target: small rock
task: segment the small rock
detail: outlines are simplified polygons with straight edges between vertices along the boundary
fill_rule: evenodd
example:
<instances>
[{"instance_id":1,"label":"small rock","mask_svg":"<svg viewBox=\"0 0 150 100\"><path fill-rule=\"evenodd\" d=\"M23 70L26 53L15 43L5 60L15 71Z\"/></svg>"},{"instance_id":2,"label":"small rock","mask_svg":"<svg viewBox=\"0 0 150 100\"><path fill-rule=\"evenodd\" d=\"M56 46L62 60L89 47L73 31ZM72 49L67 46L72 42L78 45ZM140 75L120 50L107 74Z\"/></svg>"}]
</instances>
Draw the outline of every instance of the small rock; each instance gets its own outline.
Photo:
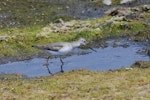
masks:
<instances>
[{"instance_id":1,"label":"small rock","mask_svg":"<svg viewBox=\"0 0 150 100\"><path fill-rule=\"evenodd\" d=\"M130 3L136 0L121 0L120 4Z\"/></svg>"},{"instance_id":2,"label":"small rock","mask_svg":"<svg viewBox=\"0 0 150 100\"><path fill-rule=\"evenodd\" d=\"M109 20L114 21L123 21L125 17L123 16L115 16L117 17L113 17Z\"/></svg>"},{"instance_id":3,"label":"small rock","mask_svg":"<svg viewBox=\"0 0 150 100\"><path fill-rule=\"evenodd\" d=\"M106 15L117 16L126 16L131 14L132 13L133 13L130 8L112 8L103 13Z\"/></svg>"},{"instance_id":4,"label":"small rock","mask_svg":"<svg viewBox=\"0 0 150 100\"><path fill-rule=\"evenodd\" d=\"M117 14L116 10L119 9L115 7L115 8L108 9L108 10L104 12L104 15L109 15L113 16Z\"/></svg>"},{"instance_id":5,"label":"small rock","mask_svg":"<svg viewBox=\"0 0 150 100\"><path fill-rule=\"evenodd\" d=\"M112 1L110 0L103 0L103 3L106 5L111 5L112 3Z\"/></svg>"},{"instance_id":6,"label":"small rock","mask_svg":"<svg viewBox=\"0 0 150 100\"><path fill-rule=\"evenodd\" d=\"M144 12L143 14L142 12L139 16L140 18L144 18L145 16Z\"/></svg>"},{"instance_id":7,"label":"small rock","mask_svg":"<svg viewBox=\"0 0 150 100\"><path fill-rule=\"evenodd\" d=\"M131 21L133 19L138 19L138 15L135 13L131 13L131 14L126 16L126 20Z\"/></svg>"},{"instance_id":8,"label":"small rock","mask_svg":"<svg viewBox=\"0 0 150 100\"><path fill-rule=\"evenodd\" d=\"M100 28L96 28L95 31L100 31L101 29Z\"/></svg>"},{"instance_id":9,"label":"small rock","mask_svg":"<svg viewBox=\"0 0 150 100\"><path fill-rule=\"evenodd\" d=\"M134 7L130 9L133 11L140 11L142 10L138 7Z\"/></svg>"},{"instance_id":10,"label":"small rock","mask_svg":"<svg viewBox=\"0 0 150 100\"><path fill-rule=\"evenodd\" d=\"M127 44L121 44L123 45L119 45L122 46L124 48L126 48L130 46Z\"/></svg>"},{"instance_id":11,"label":"small rock","mask_svg":"<svg viewBox=\"0 0 150 100\"><path fill-rule=\"evenodd\" d=\"M133 68L128 68L130 67L124 69L128 70L133 70Z\"/></svg>"},{"instance_id":12,"label":"small rock","mask_svg":"<svg viewBox=\"0 0 150 100\"><path fill-rule=\"evenodd\" d=\"M45 32L52 32L51 28L49 27L44 27L42 30Z\"/></svg>"},{"instance_id":13,"label":"small rock","mask_svg":"<svg viewBox=\"0 0 150 100\"><path fill-rule=\"evenodd\" d=\"M118 27L122 30L128 30L132 28L127 24L122 24Z\"/></svg>"},{"instance_id":14,"label":"small rock","mask_svg":"<svg viewBox=\"0 0 150 100\"><path fill-rule=\"evenodd\" d=\"M122 8L118 9L117 13L118 11L118 15L122 16L126 16L132 14L132 12L130 8Z\"/></svg>"},{"instance_id":15,"label":"small rock","mask_svg":"<svg viewBox=\"0 0 150 100\"><path fill-rule=\"evenodd\" d=\"M145 5L143 6L142 7L142 11L150 11L150 5Z\"/></svg>"},{"instance_id":16,"label":"small rock","mask_svg":"<svg viewBox=\"0 0 150 100\"><path fill-rule=\"evenodd\" d=\"M8 39L8 36L0 36L0 41L6 41L7 43Z\"/></svg>"},{"instance_id":17,"label":"small rock","mask_svg":"<svg viewBox=\"0 0 150 100\"><path fill-rule=\"evenodd\" d=\"M112 47L114 48L118 47L118 44L117 43L113 43Z\"/></svg>"}]
</instances>

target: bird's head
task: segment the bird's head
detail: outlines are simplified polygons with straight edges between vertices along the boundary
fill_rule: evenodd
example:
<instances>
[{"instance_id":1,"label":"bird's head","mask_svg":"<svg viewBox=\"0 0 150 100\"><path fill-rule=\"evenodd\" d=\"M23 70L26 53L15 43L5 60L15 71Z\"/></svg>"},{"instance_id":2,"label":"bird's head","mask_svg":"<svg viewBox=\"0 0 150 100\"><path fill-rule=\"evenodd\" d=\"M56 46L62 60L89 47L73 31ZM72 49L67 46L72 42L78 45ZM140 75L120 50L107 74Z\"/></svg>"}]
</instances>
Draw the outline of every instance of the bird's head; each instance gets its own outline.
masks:
<instances>
[{"instance_id":1,"label":"bird's head","mask_svg":"<svg viewBox=\"0 0 150 100\"><path fill-rule=\"evenodd\" d=\"M77 41L79 41L81 46L84 46L88 44L90 42L88 42L83 38L81 38ZM96 52L98 52L89 46L88 47L88 48Z\"/></svg>"},{"instance_id":2,"label":"bird's head","mask_svg":"<svg viewBox=\"0 0 150 100\"><path fill-rule=\"evenodd\" d=\"M77 41L79 41L81 45L85 45L89 43L83 38L81 38Z\"/></svg>"}]
</instances>

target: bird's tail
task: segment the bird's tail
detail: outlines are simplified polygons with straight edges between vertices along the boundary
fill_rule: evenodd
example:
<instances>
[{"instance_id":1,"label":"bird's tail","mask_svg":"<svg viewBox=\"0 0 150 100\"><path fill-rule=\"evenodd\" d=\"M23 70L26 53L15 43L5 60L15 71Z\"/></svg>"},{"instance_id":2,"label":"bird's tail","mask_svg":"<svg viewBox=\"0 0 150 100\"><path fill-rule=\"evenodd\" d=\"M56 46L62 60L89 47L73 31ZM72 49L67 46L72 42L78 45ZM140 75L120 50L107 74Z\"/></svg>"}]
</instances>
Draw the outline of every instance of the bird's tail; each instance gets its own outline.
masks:
<instances>
[{"instance_id":1,"label":"bird's tail","mask_svg":"<svg viewBox=\"0 0 150 100\"><path fill-rule=\"evenodd\" d=\"M38 46L31 46L34 48L40 49L40 47Z\"/></svg>"}]
</instances>

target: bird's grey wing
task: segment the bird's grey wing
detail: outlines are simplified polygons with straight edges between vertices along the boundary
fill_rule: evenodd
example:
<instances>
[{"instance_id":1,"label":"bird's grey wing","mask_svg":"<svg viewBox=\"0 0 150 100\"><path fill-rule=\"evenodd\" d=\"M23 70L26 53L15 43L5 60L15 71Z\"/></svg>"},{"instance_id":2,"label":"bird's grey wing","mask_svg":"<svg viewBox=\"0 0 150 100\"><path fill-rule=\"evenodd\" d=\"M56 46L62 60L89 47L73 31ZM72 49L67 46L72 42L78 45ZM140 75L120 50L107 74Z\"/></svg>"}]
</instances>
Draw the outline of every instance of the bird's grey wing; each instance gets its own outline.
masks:
<instances>
[{"instance_id":1,"label":"bird's grey wing","mask_svg":"<svg viewBox=\"0 0 150 100\"><path fill-rule=\"evenodd\" d=\"M40 46L36 47L42 50L46 50L57 51L59 50L64 46L60 43L54 43L52 44Z\"/></svg>"},{"instance_id":2,"label":"bird's grey wing","mask_svg":"<svg viewBox=\"0 0 150 100\"><path fill-rule=\"evenodd\" d=\"M54 51L57 51L61 49L63 46L61 45L56 45L54 46L48 46L43 49Z\"/></svg>"}]
</instances>

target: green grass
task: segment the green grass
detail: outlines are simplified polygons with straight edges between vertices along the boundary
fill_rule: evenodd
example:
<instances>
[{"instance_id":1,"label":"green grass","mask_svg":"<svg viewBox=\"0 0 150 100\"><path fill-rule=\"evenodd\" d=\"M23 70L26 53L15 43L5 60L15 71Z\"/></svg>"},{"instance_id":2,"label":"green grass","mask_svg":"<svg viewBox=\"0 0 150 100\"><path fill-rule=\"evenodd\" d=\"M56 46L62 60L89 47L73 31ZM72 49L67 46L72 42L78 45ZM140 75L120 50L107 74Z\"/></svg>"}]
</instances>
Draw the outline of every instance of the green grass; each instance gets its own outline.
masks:
<instances>
[{"instance_id":1,"label":"green grass","mask_svg":"<svg viewBox=\"0 0 150 100\"><path fill-rule=\"evenodd\" d=\"M119 4L120 4L120 1L122 0L112 0L112 5Z\"/></svg>"},{"instance_id":2,"label":"green grass","mask_svg":"<svg viewBox=\"0 0 150 100\"><path fill-rule=\"evenodd\" d=\"M10 25L10 27L24 27L36 25L46 25L53 21L54 19L58 19L54 17L58 14L64 13L68 12L64 9L57 9L59 8L63 8L65 7L65 3L61 3L57 2L58 3L47 1L42 2L35 0L28 0L24 1L20 0L12 0L10 1L2 0L0 6L0 13L10 13L10 16L7 17L7 19L6 23L0 23L4 26L2 27L5 28L9 26L8 24L7 26L7 20L10 23L15 22L15 25ZM65 19L65 16L63 16L61 17ZM69 20L67 17L66 20ZM56 16L59 17L59 16L60 15Z\"/></svg>"},{"instance_id":3,"label":"green grass","mask_svg":"<svg viewBox=\"0 0 150 100\"><path fill-rule=\"evenodd\" d=\"M21 54L27 53L33 50L31 49L30 45L31 46L33 41L35 41L35 36L37 32L41 31L41 28L39 27L33 26L35 27L19 28L21 29L16 28L12 29L4 29L0 31L0 35L2 36L4 36L2 35L7 36L7 41L1 41L0 48L3 48L1 49L0 50L1 53L0 54L6 56L15 55L19 53L19 54L23 53Z\"/></svg>"},{"instance_id":4,"label":"green grass","mask_svg":"<svg viewBox=\"0 0 150 100\"><path fill-rule=\"evenodd\" d=\"M102 31L104 32L102 33L106 33L113 36L117 36L121 34L129 34L130 32L131 35L136 33L140 31L148 29L149 26L146 26L146 23L142 21L133 21L131 22L118 22L114 24L107 25L107 24L104 26Z\"/></svg>"},{"instance_id":5,"label":"green grass","mask_svg":"<svg viewBox=\"0 0 150 100\"><path fill-rule=\"evenodd\" d=\"M119 36L123 34L131 34L129 35L135 34L141 31L149 29L149 26L146 26L145 22L141 21L134 20L131 22L119 22L111 24L107 24L105 21L110 19L112 17L106 17L102 18L92 19L83 20L79 20L67 22L66 23L74 24L73 25L69 30L65 32L61 29L60 32L50 32L49 29L53 31L53 27L51 26L41 27L43 26L36 26L20 28L16 28L6 29L0 30L0 36L8 36L7 39L7 41L1 41L0 48L0 55L9 56L16 55L20 54L20 55L36 53L38 52L40 52L35 49L32 48L32 45L39 45L44 44L61 41L71 41L76 40L81 37L82 37L90 41L91 40L96 37L99 38L104 38L116 36ZM43 36L39 35L43 32L47 34ZM86 24L90 26L86 27L85 26ZM81 29L78 28L82 27L81 28ZM5 52L4 50L5 48Z\"/></svg>"},{"instance_id":6,"label":"green grass","mask_svg":"<svg viewBox=\"0 0 150 100\"><path fill-rule=\"evenodd\" d=\"M57 74L53 76L42 77L26 80L22 80L16 79L18 80L13 80L5 78L7 80L0 80L1 84L0 85L0 99L5 99L3 98L12 99L19 99L21 98L34 100L35 99L53 99L57 100L64 99L71 99L76 100L76 99L80 100L87 99L113 99L117 100L128 99L146 99L150 98L149 88L150 82L149 69L139 69L135 68L131 70L128 70L124 69L116 71L100 72L93 72L85 70L80 70L72 71L61 74Z\"/></svg>"}]
</instances>

